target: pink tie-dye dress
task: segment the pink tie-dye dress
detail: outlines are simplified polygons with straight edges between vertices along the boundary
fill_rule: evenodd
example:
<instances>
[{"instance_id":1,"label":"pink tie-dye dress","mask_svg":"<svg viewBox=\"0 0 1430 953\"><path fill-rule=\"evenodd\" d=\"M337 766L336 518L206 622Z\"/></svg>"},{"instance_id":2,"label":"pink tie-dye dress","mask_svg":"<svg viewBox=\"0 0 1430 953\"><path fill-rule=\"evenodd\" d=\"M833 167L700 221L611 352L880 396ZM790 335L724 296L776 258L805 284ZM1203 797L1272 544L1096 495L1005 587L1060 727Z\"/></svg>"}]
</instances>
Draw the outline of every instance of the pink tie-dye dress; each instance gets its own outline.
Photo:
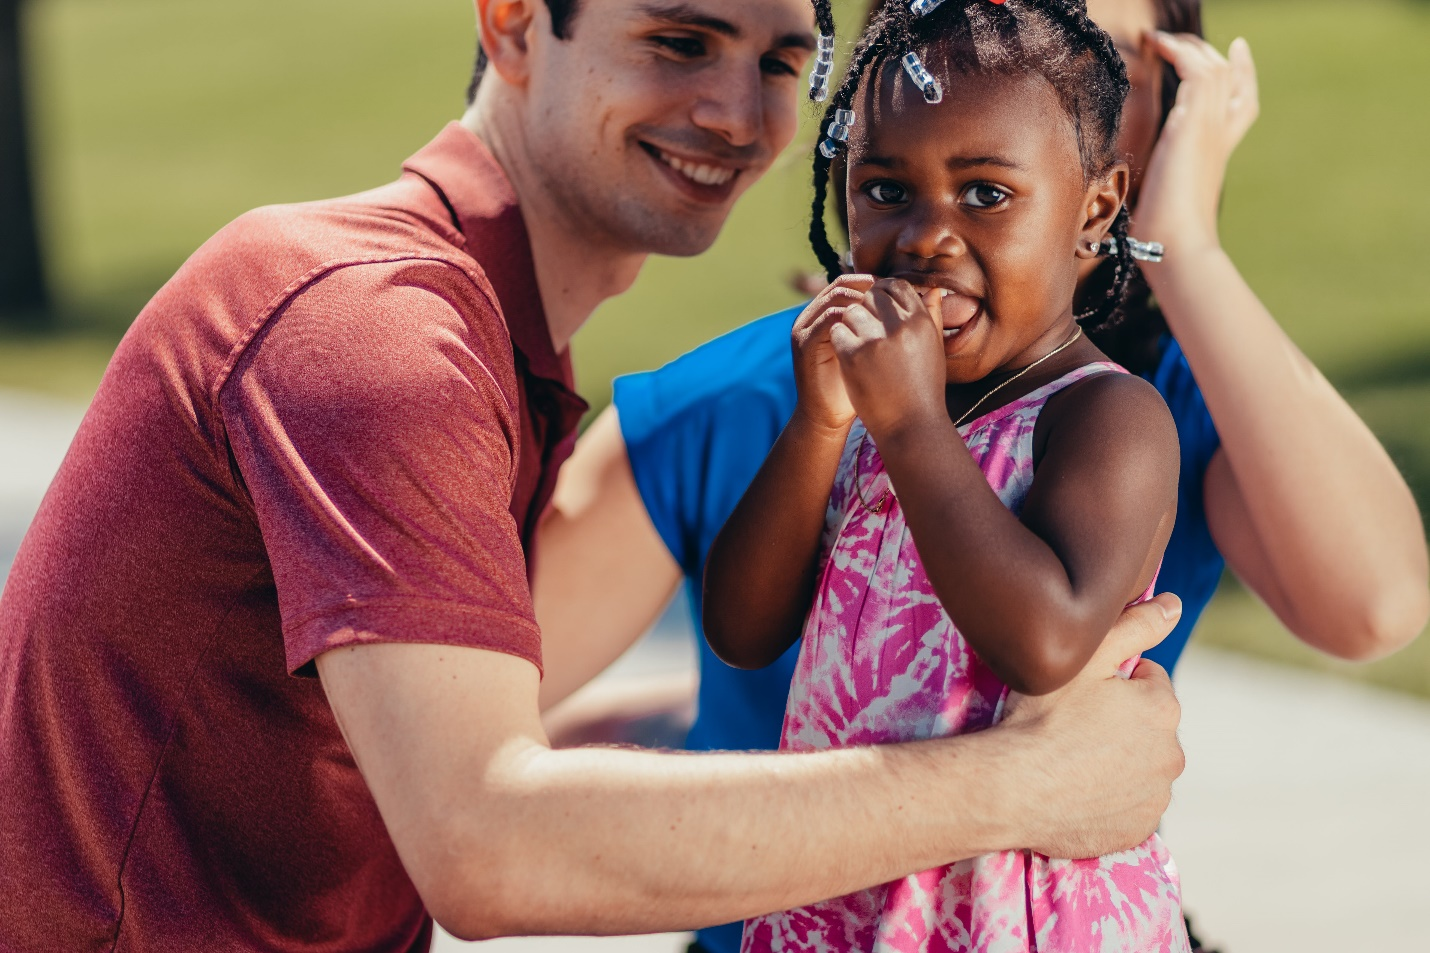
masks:
<instances>
[{"instance_id":1,"label":"pink tie-dye dress","mask_svg":"<svg viewBox=\"0 0 1430 953\"><path fill-rule=\"evenodd\" d=\"M986 728L997 721L1007 689L971 650L945 613L921 564L902 511L872 440L856 421L839 467L830 499L818 591L806 624L782 733L781 750L804 751L950 736ZM745 927L741 953L770 953L866 951L870 953L1180 953L1190 948L1180 913L1179 883L1169 855L1156 835L1134 850L1085 861L1054 860L1026 851L985 855L835 899L750 920ZM965 443L1003 503L1018 514L1033 480L1032 437L1040 410L1054 393L1091 375L1123 371L1114 364L1096 363L1081 368L961 428Z\"/></svg>"}]
</instances>

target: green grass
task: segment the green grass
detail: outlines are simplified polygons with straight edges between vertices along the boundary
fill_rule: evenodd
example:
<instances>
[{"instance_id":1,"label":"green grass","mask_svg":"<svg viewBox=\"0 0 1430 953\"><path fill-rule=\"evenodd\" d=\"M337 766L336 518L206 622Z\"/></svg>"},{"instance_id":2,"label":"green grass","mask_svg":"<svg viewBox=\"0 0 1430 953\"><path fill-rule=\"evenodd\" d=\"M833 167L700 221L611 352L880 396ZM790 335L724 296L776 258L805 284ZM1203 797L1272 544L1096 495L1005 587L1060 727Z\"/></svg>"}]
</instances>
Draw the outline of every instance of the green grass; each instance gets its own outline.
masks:
<instances>
[{"instance_id":1,"label":"green grass","mask_svg":"<svg viewBox=\"0 0 1430 953\"><path fill-rule=\"evenodd\" d=\"M29 0L26 27L32 70L42 211L60 332L50 338L0 336L0 386L21 386L87 400L113 343L145 301L194 248L231 218L256 205L320 198L362 190L395 177L399 164L460 112L472 55L473 9L469 0L253 0L238 4L176 0ZM1241 34L1250 39L1262 72L1263 117L1234 161L1227 189L1224 241L1288 331L1335 380L1352 389L1355 402L1404 468L1422 503L1430 505L1430 344L1430 174L1430 3L1403 0L1209 0L1208 24L1218 46ZM794 151L744 199L713 251L696 260L653 260L631 293L605 306L574 342L582 390L599 407L615 374L653 367L722 331L797 300L787 279L814 264L803 238L809 197L804 156ZM1251 597L1232 587L1214 603L1201 638L1304 664L1329 665L1299 648ZM1430 695L1429 641L1387 663L1345 671Z\"/></svg>"}]
</instances>

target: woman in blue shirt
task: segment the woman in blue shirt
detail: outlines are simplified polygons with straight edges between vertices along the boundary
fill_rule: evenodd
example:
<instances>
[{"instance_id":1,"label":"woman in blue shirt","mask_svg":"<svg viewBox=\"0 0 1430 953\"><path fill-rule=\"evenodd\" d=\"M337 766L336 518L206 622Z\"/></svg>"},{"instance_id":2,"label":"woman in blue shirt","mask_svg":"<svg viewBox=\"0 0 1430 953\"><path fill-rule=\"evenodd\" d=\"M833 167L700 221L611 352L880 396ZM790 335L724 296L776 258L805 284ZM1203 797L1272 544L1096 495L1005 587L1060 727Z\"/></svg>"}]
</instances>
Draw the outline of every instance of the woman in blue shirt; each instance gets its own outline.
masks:
<instances>
[{"instance_id":1,"label":"woman in blue shirt","mask_svg":"<svg viewBox=\"0 0 1430 953\"><path fill-rule=\"evenodd\" d=\"M1182 454L1178 517L1158 585L1183 597L1184 615L1174 635L1147 656L1173 670L1227 563L1305 643L1344 659L1371 659L1391 653L1416 637L1430 613L1425 540L1411 493L1378 442L1262 306L1218 243L1216 217L1226 164L1258 113L1255 70L1243 40L1224 58L1202 40L1196 0L1089 0L1089 12L1119 43L1133 83L1122 144L1134 166L1134 235L1167 245L1167 261L1147 267L1118 338L1097 342L1107 353L1158 387L1177 421ZM591 427L565 471L541 538L533 588L548 659L542 702L553 705L613 661L654 619L682 579L689 590L697 632L705 554L788 419L796 401L788 335L799 307L752 322L657 370L617 380L613 406ZM798 646L762 672L736 671L717 660L702 641L698 712L686 746L707 751L775 748ZM711 953L735 953L739 925L700 932L700 944Z\"/></svg>"}]
</instances>

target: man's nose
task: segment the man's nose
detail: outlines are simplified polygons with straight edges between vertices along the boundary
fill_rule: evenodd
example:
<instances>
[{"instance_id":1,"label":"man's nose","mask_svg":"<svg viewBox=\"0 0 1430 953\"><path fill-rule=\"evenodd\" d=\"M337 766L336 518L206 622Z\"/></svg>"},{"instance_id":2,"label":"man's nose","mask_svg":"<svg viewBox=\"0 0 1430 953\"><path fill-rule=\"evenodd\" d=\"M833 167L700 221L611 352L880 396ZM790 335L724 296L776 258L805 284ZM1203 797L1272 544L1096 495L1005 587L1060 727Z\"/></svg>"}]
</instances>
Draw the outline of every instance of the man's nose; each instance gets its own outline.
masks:
<instances>
[{"instance_id":1,"label":"man's nose","mask_svg":"<svg viewBox=\"0 0 1430 953\"><path fill-rule=\"evenodd\" d=\"M758 67L742 67L710 72L691 113L691 119L699 127L718 134L731 145L739 147L749 146L758 142L764 133L764 114L765 110L763 77Z\"/></svg>"}]
</instances>

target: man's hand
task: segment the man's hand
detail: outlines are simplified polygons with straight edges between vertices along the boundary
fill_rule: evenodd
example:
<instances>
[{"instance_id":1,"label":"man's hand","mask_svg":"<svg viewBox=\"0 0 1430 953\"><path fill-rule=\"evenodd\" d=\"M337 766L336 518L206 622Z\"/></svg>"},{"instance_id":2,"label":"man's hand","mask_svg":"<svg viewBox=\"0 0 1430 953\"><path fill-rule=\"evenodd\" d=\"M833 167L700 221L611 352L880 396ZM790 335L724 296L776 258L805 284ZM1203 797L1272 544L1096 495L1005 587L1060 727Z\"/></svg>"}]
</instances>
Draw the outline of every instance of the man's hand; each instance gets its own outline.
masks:
<instances>
[{"instance_id":1,"label":"man's hand","mask_svg":"<svg viewBox=\"0 0 1430 953\"><path fill-rule=\"evenodd\" d=\"M1155 663L1142 660L1129 680L1118 673L1121 663L1158 645L1175 626L1181 614L1181 601L1168 593L1126 611L1082 674L1058 692L1036 698L1011 696L1004 725L1010 732L1022 735L1034 757L1041 760L1043 772L1023 772L1037 787L1018 795L1049 828L1027 846L1049 856L1069 858L1092 857L1139 845L1156 829L1170 801L1172 783L1181 773L1186 762L1176 734L1181 712L1166 671Z\"/></svg>"}]
</instances>

